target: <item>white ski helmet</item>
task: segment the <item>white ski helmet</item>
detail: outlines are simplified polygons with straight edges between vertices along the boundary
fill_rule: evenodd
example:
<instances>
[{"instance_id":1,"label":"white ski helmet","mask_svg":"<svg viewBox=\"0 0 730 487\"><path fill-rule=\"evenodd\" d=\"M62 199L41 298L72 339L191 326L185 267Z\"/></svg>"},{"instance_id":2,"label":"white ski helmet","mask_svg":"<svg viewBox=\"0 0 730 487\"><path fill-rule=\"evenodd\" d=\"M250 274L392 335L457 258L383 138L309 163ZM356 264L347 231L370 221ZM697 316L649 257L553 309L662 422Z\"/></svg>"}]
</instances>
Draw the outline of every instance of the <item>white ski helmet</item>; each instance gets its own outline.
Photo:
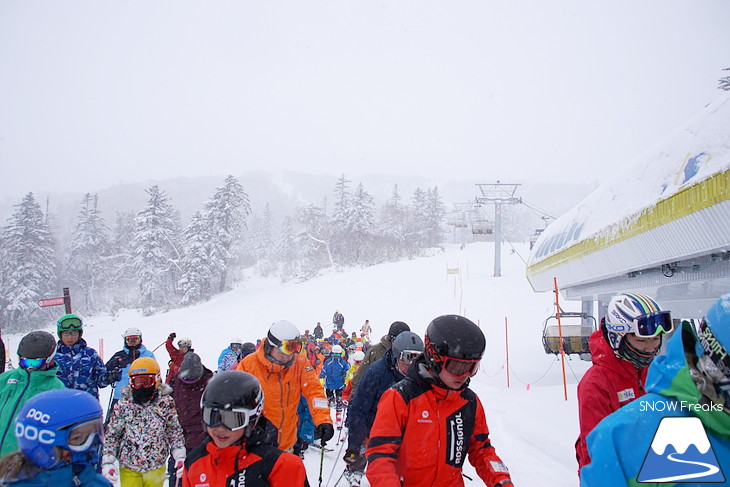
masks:
<instances>
[{"instance_id":1,"label":"white ski helmet","mask_svg":"<svg viewBox=\"0 0 730 487\"><path fill-rule=\"evenodd\" d=\"M334 345L332 348L332 354L336 356L342 356L344 350L343 349L340 345Z\"/></svg>"},{"instance_id":2,"label":"white ski helmet","mask_svg":"<svg viewBox=\"0 0 730 487\"><path fill-rule=\"evenodd\" d=\"M352 357L354 362L359 363L357 362L361 362L364 360L365 356L364 352L362 350L358 350L356 351L355 351Z\"/></svg>"},{"instance_id":3,"label":"white ski helmet","mask_svg":"<svg viewBox=\"0 0 730 487\"><path fill-rule=\"evenodd\" d=\"M128 327L124 332L123 337L125 338L131 336L140 336L141 338L142 333L138 328L134 327Z\"/></svg>"},{"instance_id":4,"label":"white ski helmet","mask_svg":"<svg viewBox=\"0 0 730 487\"><path fill-rule=\"evenodd\" d=\"M230 344L235 344L242 345L243 341L240 337L234 337L230 339Z\"/></svg>"},{"instance_id":5,"label":"white ski helmet","mask_svg":"<svg viewBox=\"0 0 730 487\"><path fill-rule=\"evenodd\" d=\"M269 341L273 346L277 347L281 346L282 342L289 340L300 340L300 333L297 327L291 322L285 320L281 320L272 324L268 332L267 337Z\"/></svg>"},{"instance_id":6,"label":"white ski helmet","mask_svg":"<svg viewBox=\"0 0 730 487\"><path fill-rule=\"evenodd\" d=\"M640 337L659 336L672 331L673 325L670 311L662 311L658 304L651 297L637 293L622 293L613 297L609 303L606 316L604 322L606 339L617 357L627 360L641 367L647 367L659 349L652 353L641 352L633 349L624 338L628 333L634 333Z\"/></svg>"}]
</instances>

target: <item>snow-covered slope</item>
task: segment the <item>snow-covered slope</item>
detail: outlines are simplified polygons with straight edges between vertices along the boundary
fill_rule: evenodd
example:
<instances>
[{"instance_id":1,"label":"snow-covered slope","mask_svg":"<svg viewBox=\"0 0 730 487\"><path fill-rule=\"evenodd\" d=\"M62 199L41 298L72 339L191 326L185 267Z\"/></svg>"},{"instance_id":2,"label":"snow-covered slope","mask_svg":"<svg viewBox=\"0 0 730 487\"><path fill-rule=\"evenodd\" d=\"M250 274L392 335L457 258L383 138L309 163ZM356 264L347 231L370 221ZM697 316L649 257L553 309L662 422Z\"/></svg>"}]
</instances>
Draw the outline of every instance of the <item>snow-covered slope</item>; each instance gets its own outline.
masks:
<instances>
[{"instance_id":1,"label":"snow-covered slope","mask_svg":"<svg viewBox=\"0 0 730 487\"><path fill-rule=\"evenodd\" d=\"M518 253L502 255L502 277L493 278L493 243L477 243L460 250L458 246L449 246L444 253L425 258L327 274L303 283L281 283L276 280L251 278L233 290L202 305L146 317L135 311L126 311L114 316L86 317L84 335L91 346L98 348L102 339L106 358L122 347L121 333L129 326L140 327L146 347L153 349L162 343L170 332L192 338L194 349L213 370L219 353L236 334L248 342L263 337L270 323L285 318L298 325L301 330L313 328L317 321L328 325L336 308L346 317L345 330L358 330L365 320L370 319L376 338L385 334L392 320L406 321L414 331L422 334L431 319L441 314L460 313L480 324L487 338L487 351L481 369L471 384L485 406L493 444L511 470L516 486L561 486L578 485L573 445L578 433L575 385L589 364L576 359L567 362L568 401L564 401L560 362L544 354L541 343L542 322L553 310L553 293L535 294L526 280L524 259L529 252L526 246L517 246ZM322 485L332 486L343 470L344 449L333 443L335 451L325 453ZM305 458L311 486L319 483L319 452L310 450ZM509 326L510 388L506 384L505 355L505 318ZM154 353L163 366L169 357L162 346ZM465 485L482 485L470 467L464 470L474 481ZM4 337L11 340L10 349L16 350L18 337ZM109 391L102 389L102 401L106 406ZM447 274L447 268L459 268L459 274Z\"/></svg>"}]
</instances>

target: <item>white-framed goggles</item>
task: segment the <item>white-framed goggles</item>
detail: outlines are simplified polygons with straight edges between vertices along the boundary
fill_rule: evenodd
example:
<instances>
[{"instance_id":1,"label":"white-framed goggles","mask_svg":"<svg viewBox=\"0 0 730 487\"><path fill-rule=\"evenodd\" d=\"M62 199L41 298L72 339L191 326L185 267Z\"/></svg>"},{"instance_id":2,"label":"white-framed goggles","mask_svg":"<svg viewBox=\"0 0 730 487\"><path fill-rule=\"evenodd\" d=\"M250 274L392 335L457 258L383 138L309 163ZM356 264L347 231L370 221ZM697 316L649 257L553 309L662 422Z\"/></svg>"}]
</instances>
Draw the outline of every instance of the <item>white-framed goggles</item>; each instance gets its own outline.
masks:
<instances>
[{"instance_id":1,"label":"white-framed goggles","mask_svg":"<svg viewBox=\"0 0 730 487\"><path fill-rule=\"evenodd\" d=\"M73 425L69 428L57 432L57 440L72 452L84 452L90 449L94 442L98 439L99 443L103 442L104 434L104 426L102 417L78 423Z\"/></svg>"},{"instance_id":2,"label":"white-framed goggles","mask_svg":"<svg viewBox=\"0 0 730 487\"><path fill-rule=\"evenodd\" d=\"M203 421L206 426L210 428L214 428L221 425L232 431L236 431L246 427L250 423L251 418L258 415L258 410L253 410L242 408L228 410L212 407L208 407L204 406L202 410Z\"/></svg>"}]
</instances>

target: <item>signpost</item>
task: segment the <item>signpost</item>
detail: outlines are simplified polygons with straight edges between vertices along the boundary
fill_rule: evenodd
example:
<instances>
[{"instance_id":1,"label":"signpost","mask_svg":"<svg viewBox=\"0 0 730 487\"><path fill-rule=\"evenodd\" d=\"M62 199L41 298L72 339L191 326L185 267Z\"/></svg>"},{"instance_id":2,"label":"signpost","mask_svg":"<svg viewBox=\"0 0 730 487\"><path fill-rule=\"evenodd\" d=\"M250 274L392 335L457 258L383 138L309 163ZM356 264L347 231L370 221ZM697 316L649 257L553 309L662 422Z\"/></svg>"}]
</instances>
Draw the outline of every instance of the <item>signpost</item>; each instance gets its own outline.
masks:
<instances>
[{"instance_id":1,"label":"signpost","mask_svg":"<svg viewBox=\"0 0 730 487\"><path fill-rule=\"evenodd\" d=\"M61 297L44 299L38 301L38 305L41 307L55 306L60 305L65 305L66 314L71 314L71 301L69 288L63 288L64 297Z\"/></svg>"}]
</instances>

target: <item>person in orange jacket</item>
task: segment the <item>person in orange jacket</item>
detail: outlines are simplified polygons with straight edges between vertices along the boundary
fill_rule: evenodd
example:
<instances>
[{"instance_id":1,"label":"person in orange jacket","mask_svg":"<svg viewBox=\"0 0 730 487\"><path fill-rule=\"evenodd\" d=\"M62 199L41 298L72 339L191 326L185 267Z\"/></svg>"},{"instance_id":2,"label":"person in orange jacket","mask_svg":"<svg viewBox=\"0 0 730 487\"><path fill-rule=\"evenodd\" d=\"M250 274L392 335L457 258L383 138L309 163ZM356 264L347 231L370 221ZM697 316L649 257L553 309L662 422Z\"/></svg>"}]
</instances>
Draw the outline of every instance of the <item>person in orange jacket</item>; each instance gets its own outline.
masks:
<instances>
[{"instance_id":1,"label":"person in orange jacket","mask_svg":"<svg viewBox=\"0 0 730 487\"><path fill-rule=\"evenodd\" d=\"M468 388L469 378L475 375L486 346L486 340L480 328L468 319L457 315L446 315L435 318L429 325L426 332L424 353L413 360L406 377L384 393L379 403L366 454L369 465L366 474L370 484L380 487L448 486L456 487L463 486L462 468L467 456L479 476L488 487L512 486L509 472L489 440L489 432L483 407L477 395Z\"/></svg>"},{"instance_id":2,"label":"person in orange jacket","mask_svg":"<svg viewBox=\"0 0 730 487\"><path fill-rule=\"evenodd\" d=\"M284 487L307 486L306 472L302 459L295 455L277 448L275 428L262 413L265 401L260 382L253 375L239 371L223 371L215 375L206 386L201 399L203 421L209 437L207 441L192 450L186 459L182 482L183 487L203 485L210 487L225 487L233 485Z\"/></svg>"},{"instance_id":3,"label":"person in orange jacket","mask_svg":"<svg viewBox=\"0 0 730 487\"><path fill-rule=\"evenodd\" d=\"M334 436L334 431L328 402L323 388L305 354L301 354L302 343L298 329L291 322L282 320L272 324L259 349L239 362L237 370L245 371L257 377L261 383L267 398L263 413L279 430L279 446L283 451L292 449L297 439L297 429L298 419L297 410L301 394L306 398L315 424L315 437L320 438L323 445Z\"/></svg>"}]
</instances>

